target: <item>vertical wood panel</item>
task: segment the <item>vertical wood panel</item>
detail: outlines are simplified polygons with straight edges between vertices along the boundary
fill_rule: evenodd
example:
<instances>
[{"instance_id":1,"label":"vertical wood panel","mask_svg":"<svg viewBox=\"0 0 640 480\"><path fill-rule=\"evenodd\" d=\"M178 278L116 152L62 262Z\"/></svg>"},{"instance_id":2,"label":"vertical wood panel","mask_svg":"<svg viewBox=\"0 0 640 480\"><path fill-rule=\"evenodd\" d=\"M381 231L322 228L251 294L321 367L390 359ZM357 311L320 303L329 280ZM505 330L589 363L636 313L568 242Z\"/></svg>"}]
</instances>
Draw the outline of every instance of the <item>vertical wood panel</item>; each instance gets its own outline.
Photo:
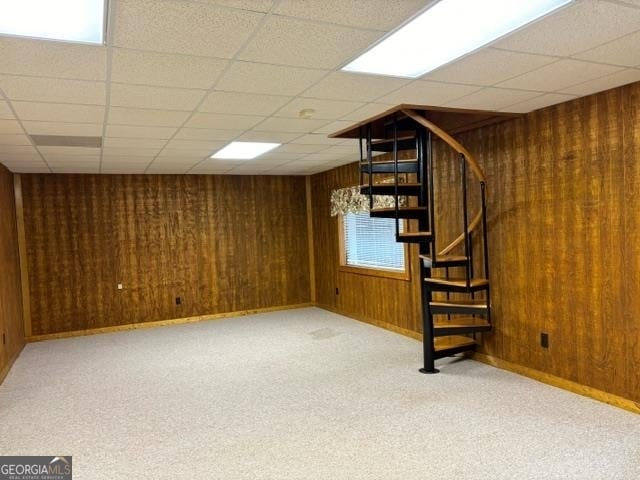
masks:
<instances>
[{"instance_id":1,"label":"vertical wood panel","mask_svg":"<svg viewBox=\"0 0 640 480\"><path fill-rule=\"evenodd\" d=\"M2 381L13 361L24 346L24 332L19 252L15 204L15 198L13 174L7 170L4 166L0 165L0 302L0 382ZM4 333L5 343L1 340Z\"/></svg>"},{"instance_id":2,"label":"vertical wood panel","mask_svg":"<svg viewBox=\"0 0 640 480\"><path fill-rule=\"evenodd\" d=\"M34 335L169 319L308 302L310 294L305 186L303 177L234 177L158 175L25 175L23 179L25 217ZM181 297L181 305L176 305L176 297ZM125 288L118 291L118 282Z\"/></svg>"},{"instance_id":3,"label":"vertical wood panel","mask_svg":"<svg viewBox=\"0 0 640 480\"><path fill-rule=\"evenodd\" d=\"M500 358L640 402L640 336L640 180L640 82L531 113L523 117L460 135L460 142L476 154L487 174L489 193L489 229L494 332L484 336L481 351ZM338 272L336 221L328 216L330 190L357 183L357 167L353 165L312 176L318 302L360 318L364 317L419 332L419 312L403 282L392 280L380 285L372 278L354 278ZM460 205L454 194L458 174L452 156L436 144L438 206L447 205L446 215L439 214L437 220L440 247L447 232L460 231ZM540 332L550 333L550 349L540 348ZM332 289L341 286L340 300L335 300ZM416 291L420 280L414 275L412 283Z\"/></svg>"}]
</instances>

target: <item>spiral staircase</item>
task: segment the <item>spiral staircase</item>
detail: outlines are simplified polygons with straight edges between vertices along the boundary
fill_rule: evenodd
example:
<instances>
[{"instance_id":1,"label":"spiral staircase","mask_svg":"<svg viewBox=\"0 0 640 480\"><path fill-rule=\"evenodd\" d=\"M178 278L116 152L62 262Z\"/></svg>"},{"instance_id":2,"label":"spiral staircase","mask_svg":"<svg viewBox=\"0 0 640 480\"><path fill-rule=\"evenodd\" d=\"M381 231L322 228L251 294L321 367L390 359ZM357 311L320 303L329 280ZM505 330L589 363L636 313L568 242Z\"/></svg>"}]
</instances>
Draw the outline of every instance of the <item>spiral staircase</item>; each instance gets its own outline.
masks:
<instances>
[{"instance_id":1,"label":"spiral staircase","mask_svg":"<svg viewBox=\"0 0 640 480\"><path fill-rule=\"evenodd\" d=\"M368 196L371 216L396 219L396 241L417 244L419 250L423 328L423 373L436 373L435 360L460 353L473 351L479 342L479 334L491 331L491 312L486 201L487 195L486 178L475 157L452 135L511 118L512 114L464 110L449 110L427 106L401 105L332 135L336 138L358 138L360 147L360 192ZM446 157L457 163L457 185L442 185L435 181L434 142L451 150ZM441 204L438 188L456 189L460 208L450 209ZM447 218L445 223L459 225L459 234L452 239L441 239L438 225L446 214L461 218ZM394 197L393 208L374 208L374 198L377 194ZM407 222L409 228L400 228L401 222ZM471 199L472 190L481 198ZM475 211L470 212L472 204L477 206Z\"/></svg>"}]
</instances>

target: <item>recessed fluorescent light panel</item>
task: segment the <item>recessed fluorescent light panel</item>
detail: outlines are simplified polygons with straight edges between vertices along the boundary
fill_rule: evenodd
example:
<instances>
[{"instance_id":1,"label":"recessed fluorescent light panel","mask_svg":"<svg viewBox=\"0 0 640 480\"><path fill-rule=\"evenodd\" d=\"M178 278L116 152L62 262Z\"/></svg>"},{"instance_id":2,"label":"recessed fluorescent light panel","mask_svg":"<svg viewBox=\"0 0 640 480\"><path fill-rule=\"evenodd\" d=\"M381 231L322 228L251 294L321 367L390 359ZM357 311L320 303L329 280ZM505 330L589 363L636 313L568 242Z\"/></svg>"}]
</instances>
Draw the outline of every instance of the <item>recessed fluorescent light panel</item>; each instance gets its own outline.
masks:
<instances>
[{"instance_id":1,"label":"recessed fluorescent light panel","mask_svg":"<svg viewBox=\"0 0 640 480\"><path fill-rule=\"evenodd\" d=\"M0 0L0 34L5 34L45 39L98 44L104 43L105 21L105 0Z\"/></svg>"},{"instance_id":2,"label":"recessed fluorescent light panel","mask_svg":"<svg viewBox=\"0 0 640 480\"><path fill-rule=\"evenodd\" d=\"M440 0L432 6L343 68L345 71L393 76L416 78L479 48L571 2L572 0Z\"/></svg>"},{"instance_id":3,"label":"recessed fluorescent light panel","mask_svg":"<svg viewBox=\"0 0 640 480\"><path fill-rule=\"evenodd\" d=\"M278 143L252 142L232 142L220 150L210 157L216 159L252 159L257 157L282 145Z\"/></svg>"}]
</instances>

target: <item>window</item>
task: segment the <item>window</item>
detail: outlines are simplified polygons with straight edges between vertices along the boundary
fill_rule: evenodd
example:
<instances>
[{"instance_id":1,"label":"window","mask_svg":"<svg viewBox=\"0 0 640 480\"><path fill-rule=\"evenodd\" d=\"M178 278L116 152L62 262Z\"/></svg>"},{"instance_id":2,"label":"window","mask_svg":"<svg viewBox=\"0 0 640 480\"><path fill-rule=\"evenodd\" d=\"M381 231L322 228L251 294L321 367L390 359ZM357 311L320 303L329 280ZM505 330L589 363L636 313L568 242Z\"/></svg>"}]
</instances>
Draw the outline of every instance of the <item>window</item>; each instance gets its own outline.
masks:
<instances>
[{"instance_id":1,"label":"window","mask_svg":"<svg viewBox=\"0 0 640 480\"><path fill-rule=\"evenodd\" d=\"M340 226L341 256L341 269L357 273L405 279L409 279L406 259L407 255L406 245L395 241L396 226L395 219L379 218L371 218L367 212L360 213L348 213L342 216L342 221ZM404 224L401 220L399 231L403 231Z\"/></svg>"}]
</instances>

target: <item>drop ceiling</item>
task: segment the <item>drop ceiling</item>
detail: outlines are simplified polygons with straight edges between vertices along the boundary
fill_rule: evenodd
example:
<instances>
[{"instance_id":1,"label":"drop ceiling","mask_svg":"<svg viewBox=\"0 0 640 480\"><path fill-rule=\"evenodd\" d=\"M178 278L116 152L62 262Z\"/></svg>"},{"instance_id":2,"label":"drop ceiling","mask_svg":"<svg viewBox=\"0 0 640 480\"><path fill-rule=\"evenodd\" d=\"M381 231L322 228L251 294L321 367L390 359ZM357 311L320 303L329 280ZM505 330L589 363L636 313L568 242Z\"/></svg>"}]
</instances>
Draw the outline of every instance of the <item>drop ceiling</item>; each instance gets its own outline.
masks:
<instances>
[{"instance_id":1,"label":"drop ceiling","mask_svg":"<svg viewBox=\"0 0 640 480\"><path fill-rule=\"evenodd\" d=\"M15 172L80 173L156 173L305 175L355 161L357 149L353 140L327 138L328 134L401 103L468 108L522 113L640 80L640 0L575 0L570 6L480 50L415 80L339 72L341 66L429 4L430 0L110 0L107 46L94 46L0 36L0 162ZM284 145L255 160L237 161L209 159L210 155L232 140L278 142ZM103 137L101 148L34 145L31 135ZM302 109L316 110L310 119L299 117Z\"/></svg>"}]
</instances>

